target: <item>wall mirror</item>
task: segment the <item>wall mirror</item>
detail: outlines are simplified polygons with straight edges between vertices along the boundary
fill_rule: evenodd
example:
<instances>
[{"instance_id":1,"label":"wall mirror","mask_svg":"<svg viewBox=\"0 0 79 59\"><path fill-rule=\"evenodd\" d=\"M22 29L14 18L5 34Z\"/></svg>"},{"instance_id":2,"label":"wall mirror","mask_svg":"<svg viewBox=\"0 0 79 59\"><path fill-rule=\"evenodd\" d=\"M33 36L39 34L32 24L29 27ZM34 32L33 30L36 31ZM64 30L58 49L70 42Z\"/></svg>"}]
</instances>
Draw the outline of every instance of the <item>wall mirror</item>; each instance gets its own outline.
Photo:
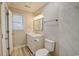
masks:
<instances>
[{"instance_id":1,"label":"wall mirror","mask_svg":"<svg viewBox=\"0 0 79 59\"><path fill-rule=\"evenodd\" d=\"M36 33L41 33L43 30L43 17L41 17L41 18L33 20L33 31Z\"/></svg>"}]
</instances>

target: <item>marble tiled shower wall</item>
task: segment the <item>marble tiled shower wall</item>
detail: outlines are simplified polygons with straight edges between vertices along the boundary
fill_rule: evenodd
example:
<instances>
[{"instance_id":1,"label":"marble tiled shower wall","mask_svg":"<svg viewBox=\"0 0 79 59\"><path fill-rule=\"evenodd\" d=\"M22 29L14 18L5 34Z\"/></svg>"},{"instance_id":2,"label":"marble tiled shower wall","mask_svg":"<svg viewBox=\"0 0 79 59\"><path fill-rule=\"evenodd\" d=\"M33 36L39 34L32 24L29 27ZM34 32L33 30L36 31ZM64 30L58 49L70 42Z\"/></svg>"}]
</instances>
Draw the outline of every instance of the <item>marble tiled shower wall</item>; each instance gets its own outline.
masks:
<instances>
[{"instance_id":1,"label":"marble tiled shower wall","mask_svg":"<svg viewBox=\"0 0 79 59\"><path fill-rule=\"evenodd\" d=\"M79 25L78 27L79 23L79 3L61 3L61 7L59 8L61 8L59 16L60 22L59 24L60 32L59 34L61 35L59 40L60 42L60 48L61 46L60 51L61 55L79 55Z\"/></svg>"},{"instance_id":2,"label":"marble tiled shower wall","mask_svg":"<svg viewBox=\"0 0 79 59\"><path fill-rule=\"evenodd\" d=\"M44 23L44 30L43 31L45 35L45 37L51 40L55 40L56 42L56 55L63 55L61 56L65 55L66 56L79 55L79 3L77 2L51 2L53 3L49 3L42 11L42 13L43 13L45 17L44 16L44 21L58 19L58 22L53 21L49 23L50 22Z\"/></svg>"}]
</instances>

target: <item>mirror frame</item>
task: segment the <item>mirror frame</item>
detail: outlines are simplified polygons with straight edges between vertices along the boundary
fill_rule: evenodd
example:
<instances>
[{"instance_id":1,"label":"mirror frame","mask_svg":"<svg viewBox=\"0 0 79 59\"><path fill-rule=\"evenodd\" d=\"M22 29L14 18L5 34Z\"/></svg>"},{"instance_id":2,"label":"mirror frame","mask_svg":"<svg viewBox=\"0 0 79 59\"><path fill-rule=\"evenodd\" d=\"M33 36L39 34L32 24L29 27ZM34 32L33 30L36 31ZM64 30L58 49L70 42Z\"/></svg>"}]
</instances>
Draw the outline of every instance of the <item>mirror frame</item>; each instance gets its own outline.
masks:
<instances>
[{"instance_id":1,"label":"mirror frame","mask_svg":"<svg viewBox=\"0 0 79 59\"><path fill-rule=\"evenodd\" d=\"M33 20L33 32L38 33L43 31L43 17L36 20ZM36 30L34 26L35 26L35 21L39 21L37 20L41 20L42 23L40 25L41 29L37 30Z\"/></svg>"}]
</instances>

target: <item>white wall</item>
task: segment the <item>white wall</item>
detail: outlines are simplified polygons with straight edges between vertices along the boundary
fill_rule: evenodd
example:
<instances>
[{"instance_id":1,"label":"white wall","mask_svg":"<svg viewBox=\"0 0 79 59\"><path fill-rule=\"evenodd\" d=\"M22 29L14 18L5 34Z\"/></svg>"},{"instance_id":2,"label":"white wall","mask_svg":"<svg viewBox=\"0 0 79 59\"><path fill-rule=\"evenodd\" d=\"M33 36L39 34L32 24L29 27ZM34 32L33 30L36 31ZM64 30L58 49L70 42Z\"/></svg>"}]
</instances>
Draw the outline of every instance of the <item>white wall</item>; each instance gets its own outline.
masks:
<instances>
[{"instance_id":1,"label":"white wall","mask_svg":"<svg viewBox=\"0 0 79 59\"><path fill-rule=\"evenodd\" d=\"M55 21L55 19L58 19L58 3L49 3L43 10L42 12L44 16L44 22L47 22L43 24L43 30L45 38L49 38L48 39L56 41L56 49L55 54L58 54L58 39L57 35L58 31L58 22ZM53 20L49 22L48 21L48 20Z\"/></svg>"},{"instance_id":2,"label":"white wall","mask_svg":"<svg viewBox=\"0 0 79 59\"><path fill-rule=\"evenodd\" d=\"M45 17L44 16L44 21L49 20L53 19L51 20L57 19L60 21L56 22L55 21L44 23L44 31L45 37L51 40L55 40L56 42L56 50L55 48L56 52L55 50L56 55L79 55L79 6L78 8L79 4L79 3L56 3L58 2L54 3L54 2L49 4L43 9L42 13L43 13Z\"/></svg>"}]
</instances>

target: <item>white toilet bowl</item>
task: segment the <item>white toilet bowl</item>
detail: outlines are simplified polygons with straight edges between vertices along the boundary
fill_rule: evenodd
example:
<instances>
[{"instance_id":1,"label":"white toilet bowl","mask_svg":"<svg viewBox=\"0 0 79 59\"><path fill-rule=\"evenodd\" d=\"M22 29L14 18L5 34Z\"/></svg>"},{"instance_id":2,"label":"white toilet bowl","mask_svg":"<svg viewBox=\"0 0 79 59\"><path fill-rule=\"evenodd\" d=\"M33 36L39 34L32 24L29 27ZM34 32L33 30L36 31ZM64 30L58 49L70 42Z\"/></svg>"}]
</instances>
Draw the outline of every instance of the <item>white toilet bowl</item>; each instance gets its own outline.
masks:
<instances>
[{"instance_id":1,"label":"white toilet bowl","mask_svg":"<svg viewBox=\"0 0 79 59\"><path fill-rule=\"evenodd\" d=\"M47 39L45 39L45 48L44 48L37 50L35 55L38 56L48 56L49 52L54 51L54 46L55 42Z\"/></svg>"},{"instance_id":2,"label":"white toilet bowl","mask_svg":"<svg viewBox=\"0 0 79 59\"><path fill-rule=\"evenodd\" d=\"M37 50L36 55L37 56L47 56L49 52L47 49L44 48L42 49Z\"/></svg>"}]
</instances>

